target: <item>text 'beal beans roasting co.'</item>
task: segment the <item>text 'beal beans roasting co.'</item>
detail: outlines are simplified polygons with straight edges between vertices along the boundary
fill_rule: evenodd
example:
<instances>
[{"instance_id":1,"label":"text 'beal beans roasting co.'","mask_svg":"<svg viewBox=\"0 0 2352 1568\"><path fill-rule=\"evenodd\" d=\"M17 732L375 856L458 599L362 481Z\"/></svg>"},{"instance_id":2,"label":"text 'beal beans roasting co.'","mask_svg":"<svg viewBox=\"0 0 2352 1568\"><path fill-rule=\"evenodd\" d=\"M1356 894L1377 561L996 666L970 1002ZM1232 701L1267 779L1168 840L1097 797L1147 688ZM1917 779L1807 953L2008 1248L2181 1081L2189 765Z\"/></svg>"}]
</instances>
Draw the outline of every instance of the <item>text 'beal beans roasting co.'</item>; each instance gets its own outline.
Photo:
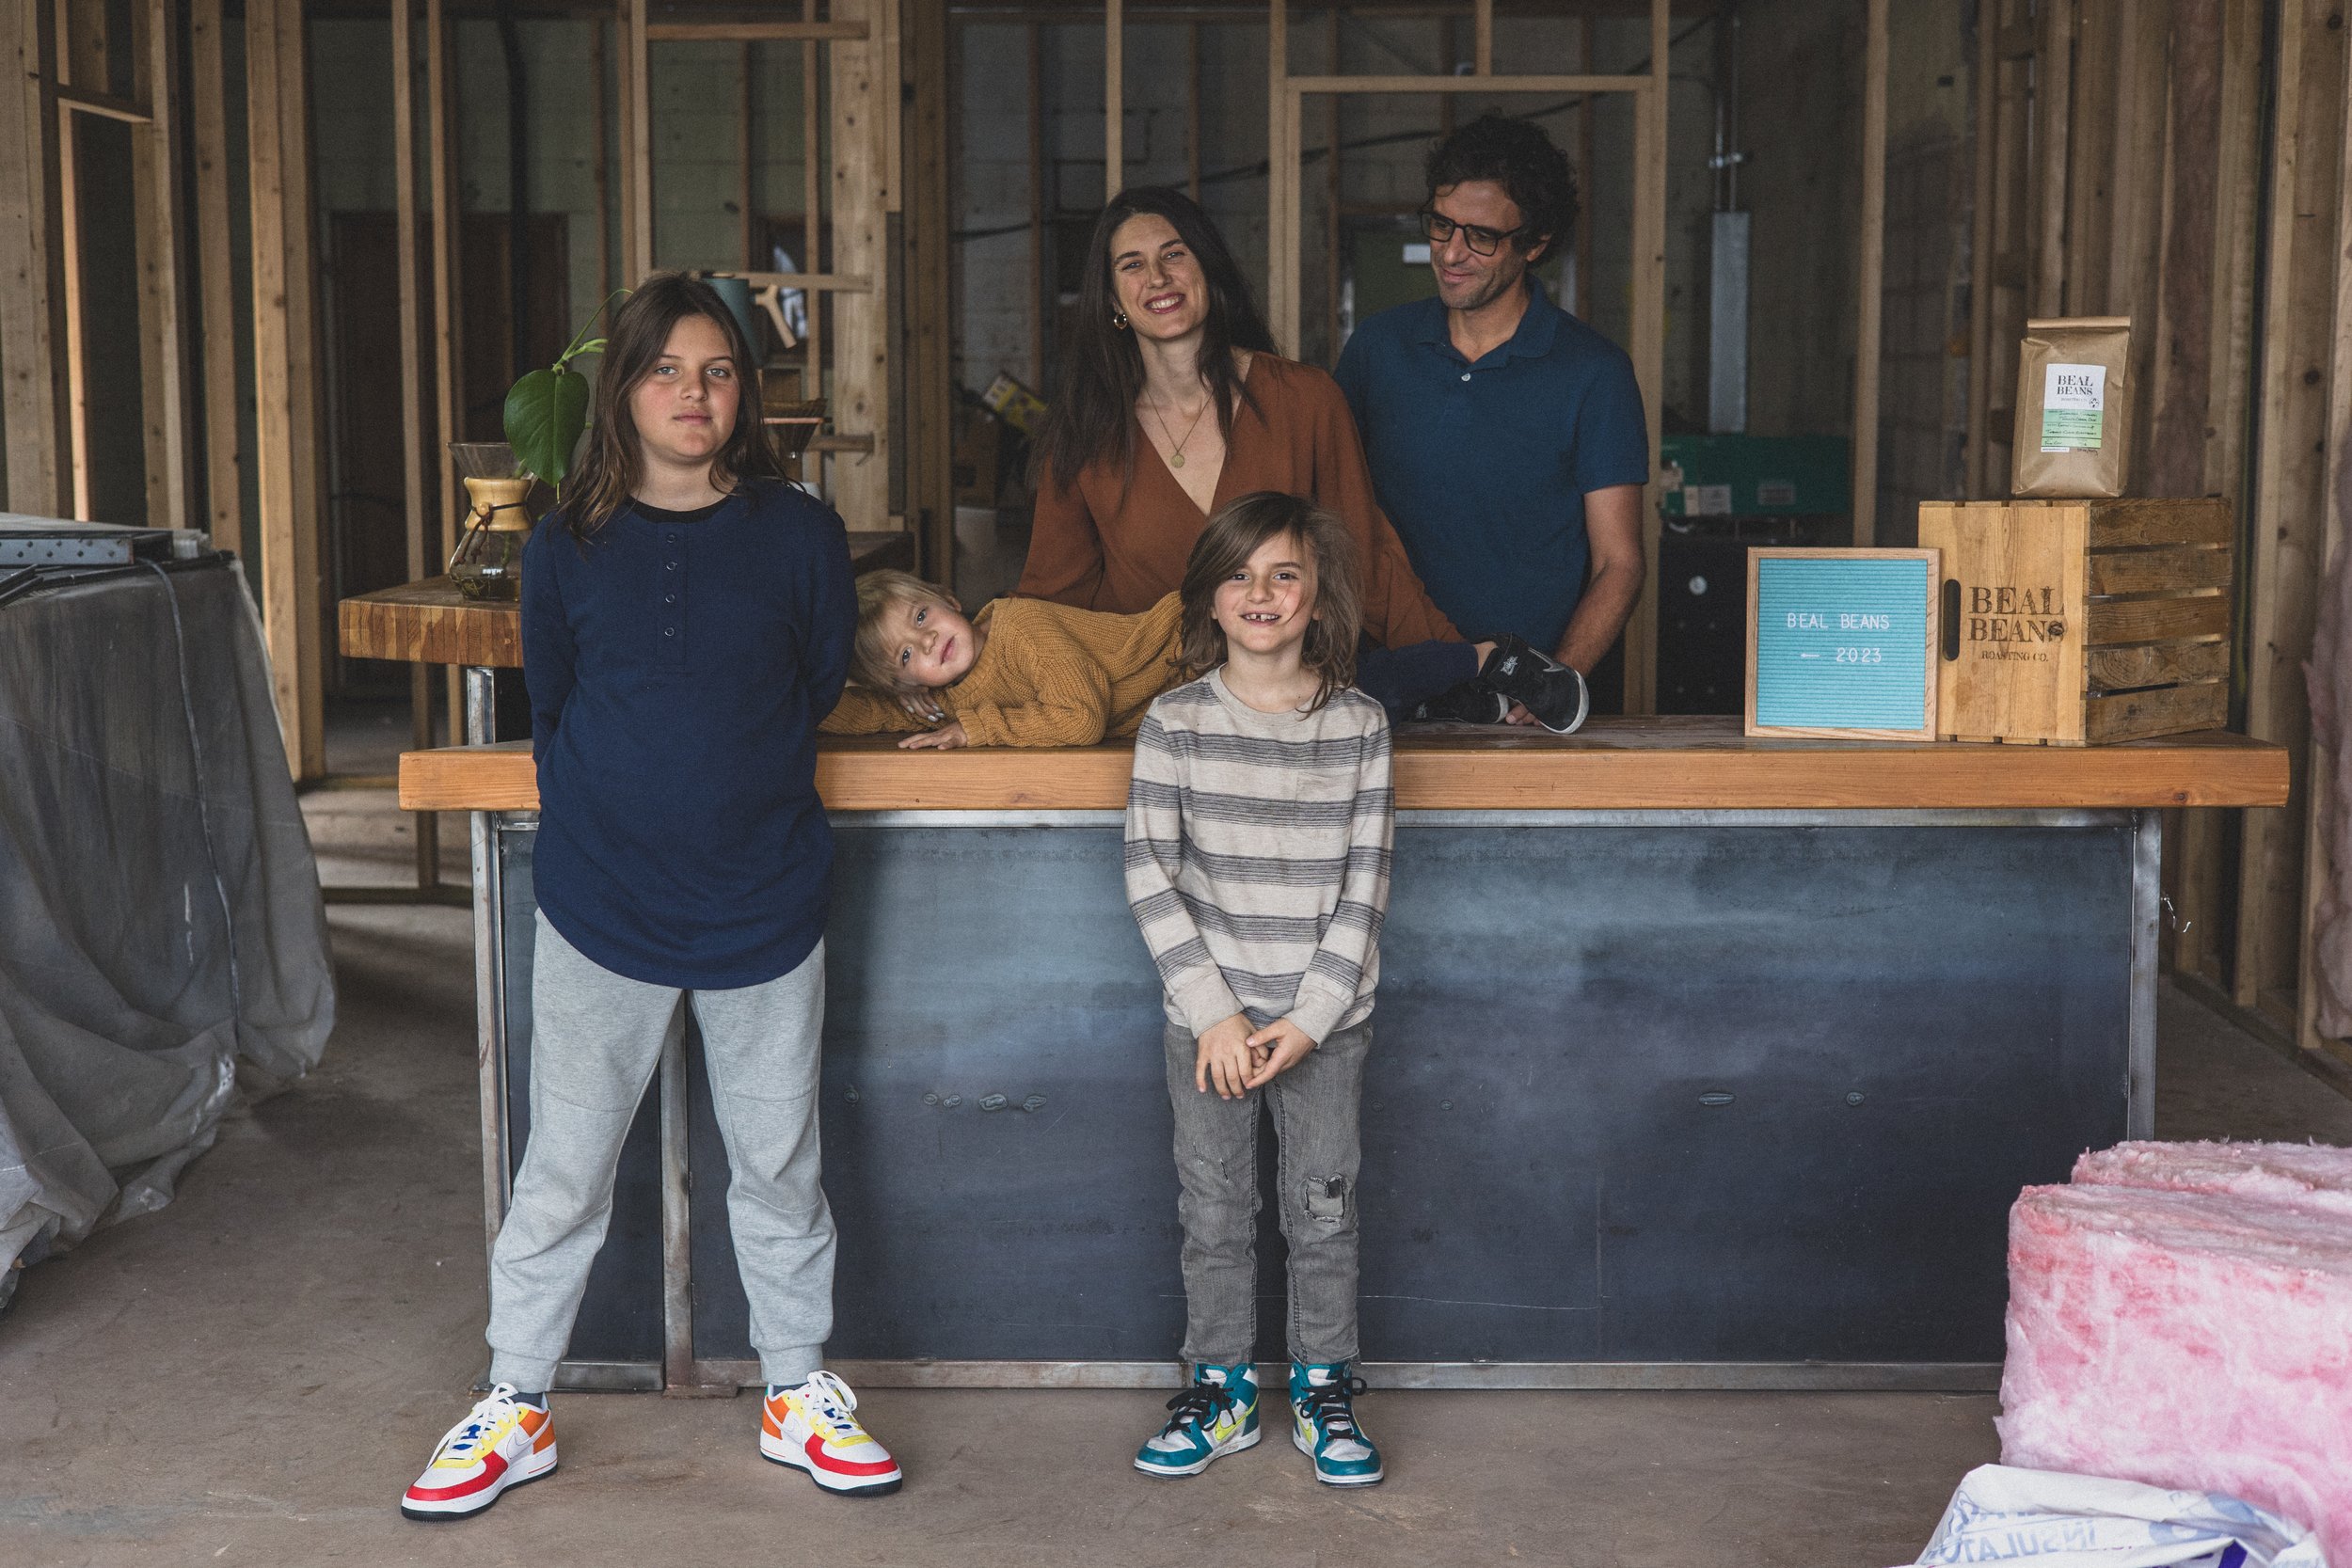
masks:
<instances>
[{"instance_id":1,"label":"text 'beal beans roasting co.'","mask_svg":"<svg viewBox=\"0 0 2352 1568\"><path fill-rule=\"evenodd\" d=\"M1964 638L1970 643L2017 644L2058 641L2066 635L2068 610L2059 588L2054 584L1992 587L1963 583Z\"/></svg>"}]
</instances>

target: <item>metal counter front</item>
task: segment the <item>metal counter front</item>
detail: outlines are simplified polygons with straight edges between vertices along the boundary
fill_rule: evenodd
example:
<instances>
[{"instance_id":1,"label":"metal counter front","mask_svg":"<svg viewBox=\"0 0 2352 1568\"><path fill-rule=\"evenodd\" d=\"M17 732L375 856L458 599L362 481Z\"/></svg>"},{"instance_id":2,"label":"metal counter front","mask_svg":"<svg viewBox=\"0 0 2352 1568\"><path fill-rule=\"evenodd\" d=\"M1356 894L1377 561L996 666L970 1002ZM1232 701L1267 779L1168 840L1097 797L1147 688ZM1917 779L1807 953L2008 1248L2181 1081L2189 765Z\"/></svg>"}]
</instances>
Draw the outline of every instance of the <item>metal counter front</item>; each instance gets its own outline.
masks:
<instances>
[{"instance_id":1,"label":"metal counter front","mask_svg":"<svg viewBox=\"0 0 2352 1568\"><path fill-rule=\"evenodd\" d=\"M2133 809L1418 810L1402 810L1364 1107L1362 1342L1381 1382L1502 1386L1992 1387L2002 1353L2006 1212L2021 1185L2063 1180L2077 1152L2151 1131L2159 815ZM1172 1384L1184 1315L1157 979L1122 896L1119 813L1106 810L839 811L822 1101L825 1183L840 1229L833 1359L865 1383L984 1385ZM691 1030L665 1061L625 1149L613 1217L560 1386L729 1386L756 1380L723 1207L725 1161ZM532 813L478 815L477 884L492 1223L528 1138ZM1262 1357L1281 1358L1282 1246L1268 1204L1260 1241Z\"/></svg>"}]
</instances>

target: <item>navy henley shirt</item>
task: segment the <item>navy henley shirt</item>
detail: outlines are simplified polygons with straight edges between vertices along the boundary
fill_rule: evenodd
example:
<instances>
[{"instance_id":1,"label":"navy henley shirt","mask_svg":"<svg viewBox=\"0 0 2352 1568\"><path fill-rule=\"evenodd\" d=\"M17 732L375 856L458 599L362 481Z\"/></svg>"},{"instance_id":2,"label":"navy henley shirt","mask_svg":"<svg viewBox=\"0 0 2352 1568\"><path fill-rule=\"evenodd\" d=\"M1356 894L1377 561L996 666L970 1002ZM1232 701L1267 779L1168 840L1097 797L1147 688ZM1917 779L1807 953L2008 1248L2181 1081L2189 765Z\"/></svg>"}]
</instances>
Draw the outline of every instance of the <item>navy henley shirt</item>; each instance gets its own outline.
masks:
<instances>
[{"instance_id":1,"label":"navy henley shirt","mask_svg":"<svg viewBox=\"0 0 2352 1568\"><path fill-rule=\"evenodd\" d=\"M1400 533L1414 567L1437 605L1473 641L1513 632L1548 652L1556 646L1584 592L1590 557L1583 497L1594 490L1646 483L1650 461L1641 397L1627 353L1554 303L1531 277L1528 306L1512 339L1472 363L1452 345L1444 304L1435 296L1391 309L1362 322L1349 339L1334 373L1361 432L1378 501Z\"/></svg>"},{"instance_id":2,"label":"navy henley shirt","mask_svg":"<svg viewBox=\"0 0 2352 1568\"><path fill-rule=\"evenodd\" d=\"M523 556L522 634L541 805L533 868L538 905L560 934L597 965L635 981L684 989L734 989L767 982L798 968L822 937L829 899L833 839L814 782L816 724L836 703L846 679L857 611L845 529L836 514L792 486L769 481L751 485L701 515L624 507L585 544L574 541L557 512L538 523Z\"/></svg>"}]
</instances>

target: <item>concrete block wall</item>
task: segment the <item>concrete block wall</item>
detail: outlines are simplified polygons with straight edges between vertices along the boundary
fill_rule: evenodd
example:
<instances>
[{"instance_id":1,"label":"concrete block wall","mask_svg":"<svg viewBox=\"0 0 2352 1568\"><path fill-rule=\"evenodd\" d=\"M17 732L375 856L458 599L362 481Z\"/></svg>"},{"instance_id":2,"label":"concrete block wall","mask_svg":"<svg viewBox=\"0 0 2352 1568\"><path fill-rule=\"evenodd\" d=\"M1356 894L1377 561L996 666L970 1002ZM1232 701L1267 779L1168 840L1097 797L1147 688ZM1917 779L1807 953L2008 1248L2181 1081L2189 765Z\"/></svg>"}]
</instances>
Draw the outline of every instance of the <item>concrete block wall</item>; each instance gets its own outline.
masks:
<instances>
[{"instance_id":1,"label":"concrete block wall","mask_svg":"<svg viewBox=\"0 0 2352 1568\"><path fill-rule=\"evenodd\" d=\"M651 81L656 259L663 266L713 268L744 266L739 178L745 55L733 43L665 42L654 46ZM516 23L530 121L529 201L532 212L567 217L566 318L576 328L599 301L596 182L599 160L610 169L609 221L618 285L619 89L611 31L606 39L606 127L599 148L590 82L596 57L593 23L538 18ZM380 19L318 18L310 24L319 213L394 210L389 23ZM465 214L503 214L509 203L507 72L498 27L488 21L460 20L453 24L458 197ZM750 45L754 207L764 216L804 212L802 55L798 42ZM425 113L422 74L419 74L418 114Z\"/></svg>"}]
</instances>

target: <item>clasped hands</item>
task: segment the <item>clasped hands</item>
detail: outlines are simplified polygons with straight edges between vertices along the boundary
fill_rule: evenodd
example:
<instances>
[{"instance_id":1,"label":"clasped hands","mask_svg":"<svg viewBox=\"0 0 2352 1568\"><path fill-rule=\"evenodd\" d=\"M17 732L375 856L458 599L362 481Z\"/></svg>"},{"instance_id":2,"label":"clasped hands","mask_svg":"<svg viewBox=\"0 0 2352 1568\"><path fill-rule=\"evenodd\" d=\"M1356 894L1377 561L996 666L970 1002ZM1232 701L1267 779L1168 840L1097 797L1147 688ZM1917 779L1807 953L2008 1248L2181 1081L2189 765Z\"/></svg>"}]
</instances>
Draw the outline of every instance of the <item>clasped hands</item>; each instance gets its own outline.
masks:
<instances>
[{"instance_id":1,"label":"clasped hands","mask_svg":"<svg viewBox=\"0 0 2352 1568\"><path fill-rule=\"evenodd\" d=\"M1317 1043L1287 1017L1253 1032L1245 1014L1234 1014L1197 1037L1196 1087L1205 1093L1213 1086L1221 1098L1233 1099L1263 1086L1314 1051Z\"/></svg>"}]
</instances>

